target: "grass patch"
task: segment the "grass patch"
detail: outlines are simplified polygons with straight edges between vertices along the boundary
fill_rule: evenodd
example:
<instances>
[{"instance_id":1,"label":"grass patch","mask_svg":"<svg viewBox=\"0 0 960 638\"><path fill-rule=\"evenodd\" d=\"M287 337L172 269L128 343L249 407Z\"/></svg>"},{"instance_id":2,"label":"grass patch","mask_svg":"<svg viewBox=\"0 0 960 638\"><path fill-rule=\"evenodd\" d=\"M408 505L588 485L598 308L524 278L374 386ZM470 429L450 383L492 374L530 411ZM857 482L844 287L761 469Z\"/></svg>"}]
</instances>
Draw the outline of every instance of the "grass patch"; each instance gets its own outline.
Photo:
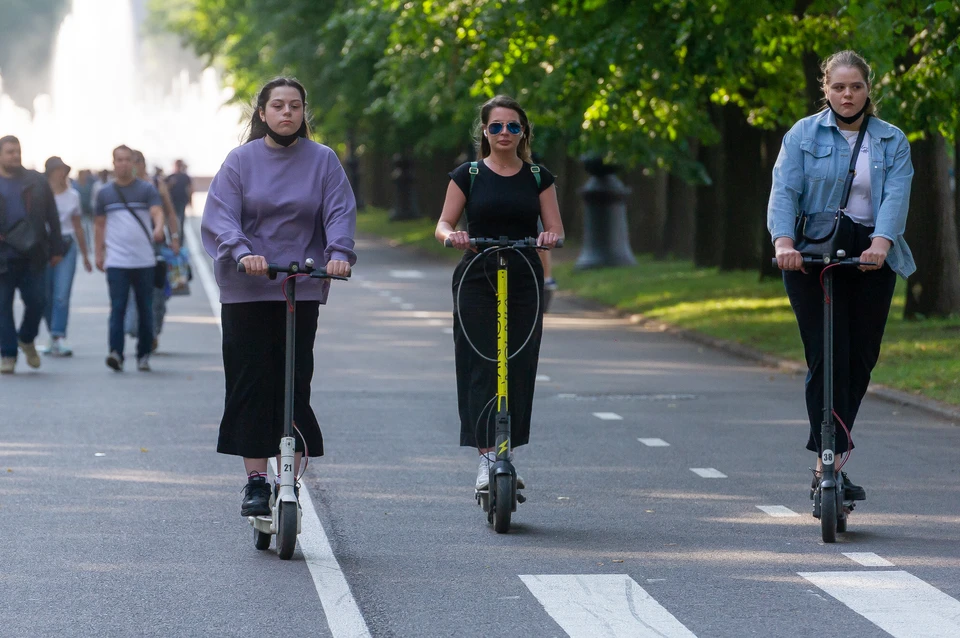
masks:
<instances>
[{"instance_id":1,"label":"grass patch","mask_svg":"<svg viewBox=\"0 0 960 638\"><path fill-rule=\"evenodd\" d=\"M626 312L639 313L683 328L746 345L767 353L799 361L803 358L798 329L780 280L759 281L755 272L721 272L717 269L695 269L691 262L675 260L657 261L641 255L636 266L595 270L575 271L571 260L555 265L556 276L563 289ZM880 361L873 374L873 380L888 386L960 406L960 318L907 321L902 318L906 282L899 280L885 334Z\"/></svg>"},{"instance_id":2,"label":"grass patch","mask_svg":"<svg viewBox=\"0 0 960 638\"><path fill-rule=\"evenodd\" d=\"M637 266L583 271L573 270L573 262L580 250L574 243L556 253L555 275L563 290L627 312L636 313L718 338L743 344L776 356L802 361L802 348L796 322L780 280L759 281L755 272L721 272L717 269L696 269L691 262L677 260L657 261L647 256L639 256ZM873 374L873 381L901 390L960 405L960 318L907 321L902 318L906 282L898 280L879 363ZM433 236L437 219L427 218L401 222L390 222L388 211L368 207L357 216L359 233L387 238L391 245L409 248L453 262L460 258L460 252L442 247Z\"/></svg>"}]
</instances>

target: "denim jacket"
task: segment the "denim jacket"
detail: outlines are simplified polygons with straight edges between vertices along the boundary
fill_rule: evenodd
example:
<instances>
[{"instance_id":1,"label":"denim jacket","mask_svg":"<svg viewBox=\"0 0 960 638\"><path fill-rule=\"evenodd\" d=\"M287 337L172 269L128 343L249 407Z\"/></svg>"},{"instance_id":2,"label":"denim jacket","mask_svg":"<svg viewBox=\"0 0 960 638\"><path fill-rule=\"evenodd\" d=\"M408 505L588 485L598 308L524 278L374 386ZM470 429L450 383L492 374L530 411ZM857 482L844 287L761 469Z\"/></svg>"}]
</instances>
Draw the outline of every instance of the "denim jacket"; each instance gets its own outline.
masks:
<instances>
[{"instance_id":1,"label":"denim jacket","mask_svg":"<svg viewBox=\"0 0 960 638\"><path fill-rule=\"evenodd\" d=\"M843 189L850 162L850 146L839 130L833 112L827 109L797 122L785 135L773 172L773 183L768 204L767 225L773 241L784 236L794 238L796 217L803 211L812 214L836 211L839 207ZM894 272L905 278L917 270L912 254L903 237L908 212L913 171L908 141L902 131L884 121L872 116L867 123L870 136L871 197L875 222L874 232L869 237L884 237L892 243L886 262Z\"/></svg>"}]
</instances>

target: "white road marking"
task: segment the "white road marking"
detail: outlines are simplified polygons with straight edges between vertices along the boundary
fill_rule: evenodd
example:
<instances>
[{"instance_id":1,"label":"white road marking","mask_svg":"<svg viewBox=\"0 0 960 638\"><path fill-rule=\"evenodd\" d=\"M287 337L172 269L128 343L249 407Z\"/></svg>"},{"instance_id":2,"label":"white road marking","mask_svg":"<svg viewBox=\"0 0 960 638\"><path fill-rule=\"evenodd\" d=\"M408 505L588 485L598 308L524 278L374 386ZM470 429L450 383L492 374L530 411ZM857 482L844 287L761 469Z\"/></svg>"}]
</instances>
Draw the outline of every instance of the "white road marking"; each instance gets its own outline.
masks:
<instances>
[{"instance_id":1,"label":"white road marking","mask_svg":"<svg viewBox=\"0 0 960 638\"><path fill-rule=\"evenodd\" d=\"M304 482L301 486L301 533L298 538L302 555L308 567L321 602L331 634L336 638L367 638L371 635L334 554L312 503L307 486ZM201 282L221 333L219 291L207 261L207 256L193 227L189 222L184 230L189 249L194 257L191 263ZM276 469L275 460L271 460L275 474Z\"/></svg>"},{"instance_id":2,"label":"white road marking","mask_svg":"<svg viewBox=\"0 0 960 638\"><path fill-rule=\"evenodd\" d=\"M664 440L659 438L638 438L637 440L643 444L649 447L666 447L671 445Z\"/></svg>"},{"instance_id":3,"label":"white road marking","mask_svg":"<svg viewBox=\"0 0 960 638\"><path fill-rule=\"evenodd\" d=\"M413 305L415 304L408 303L404 303L399 306L403 310L413 310L415 306Z\"/></svg>"},{"instance_id":4,"label":"white road marking","mask_svg":"<svg viewBox=\"0 0 960 638\"><path fill-rule=\"evenodd\" d=\"M453 334L454 331L452 327L444 327L441 332L445 334Z\"/></svg>"},{"instance_id":5,"label":"white road marking","mask_svg":"<svg viewBox=\"0 0 960 638\"><path fill-rule=\"evenodd\" d=\"M865 567L895 567L894 563L887 560L872 552L843 552L843 555Z\"/></svg>"},{"instance_id":6,"label":"white road marking","mask_svg":"<svg viewBox=\"0 0 960 638\"><path fill-rule=\"evenodd\" d=\"M550 377L546 375L542 375L538 374L537 376L536 374L536 381L541 382L550 382L551 378Z\"/></svg>"},{"instance_id":7,"label":"white road marking","mask_svg":"<svg viewBox=\"0 0 960 638\"><path fill-rule=\"evenodd\" d=\"M756 505L757 508L771 516L776 517L797 517L801 515L784 506L778 505Z\"/></svg>"},{"instance_id":8,"label":"white road marking","mask_svg":"<svg viewBox=\"0 0 960 638\"><path fill-rule=\"evenodd\" d=\"M705 478L727 478L727 476L714 468L690 468L690 470L699 476Z\"/></svg>"},{"instance_id":9,"label":"white road marking","mask_svg":"<svg viewBox=\"0 0 960 638\"><path fill-rule=\"evenodd\" d=\"M390 291L386 290L379 290L378 292L379 296L384 297L389 297L393 294Z\"/></svg>"},{"instance_id":10,"label":"white road marking","mask_svg":"<svg viewBox=\"0 0 960 638\"><path fill-rule=\"evenodd\" d=\"M407 279L424 279L424 272L417 270L390 270L389 275L394 278Z\"/></svg>"},{"instance_id":11,"label":"white road marking","mask_svg":"<svg viewBox=\"0 0 960 638\"><path fill-rule=\"evenodd\" d=\"M609 412L596 412L592 415L601 420L623 420L623 417L615 413Z\"/></svg>"},{"instance_id":12,"label":"white road marking","mask_svg":"<svg viewBox=\"0 0 960 638\"><path fill-rule=\"evenodd\" d=\"M802 572L798 574L896 638L913 638L919 636L927 638L954 638L960 635L960 602L920 579L902 570L892 571L815 572Z\"/></svg>"},{"instance_id":13,"label":"white road marking","mask_svg":"<svg viewBox=\"0 0 960 638\"><path fill-rule=\"evenodd\" d=\"M399 297L393 296L391 296L388 300L392 303L396 303L398 304L403 302L403 299Z\"/></svg>"},{"instance_id":14,"label":"white road marking","mask_svg":"<svg viewBox=\"0 0 960 638\"><path fill-rule=\"evenodd\" d=\"M600 637L621 638L697 638L628 575L609 575L520 575L521 579L556 623L572 638L596 638Z\"/></svg>"}]
</instances>

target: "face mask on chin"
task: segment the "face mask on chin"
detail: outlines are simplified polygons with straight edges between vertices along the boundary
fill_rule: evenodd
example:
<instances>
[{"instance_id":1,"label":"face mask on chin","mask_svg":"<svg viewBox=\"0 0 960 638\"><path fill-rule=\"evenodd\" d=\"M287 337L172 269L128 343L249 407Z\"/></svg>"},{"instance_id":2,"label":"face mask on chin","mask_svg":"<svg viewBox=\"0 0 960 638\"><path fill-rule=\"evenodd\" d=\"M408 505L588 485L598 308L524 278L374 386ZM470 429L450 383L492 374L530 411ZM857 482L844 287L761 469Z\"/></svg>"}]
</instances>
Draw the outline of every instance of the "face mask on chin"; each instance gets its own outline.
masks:
<instances>
[{"instance_id":1,"label":"face mask on chin","mask_svg":"<svg viewBox=\"0 0 960 638\"><path fill-rule=\"evenodd\" d=\"M276 132L267 124L266 131L267 129L267 135L275 142L281 146L288 147L296 141L300 136L299 131L289 135L282 135Z\"/></svg>"},{"instance_id":2,"label":"face mask on chin","mask_svg":"<svg viewBox=\"0 0 960 638\"><path fill-rule=\"evenodd\" d=\"M858 120L865 112L871 103L870 97L868 97L863 107L857 113L850 117L844 116L835 110L828 99L827 103L830 109L838 120L846 124L852 124Z\"/></svg>"}]
</instances>

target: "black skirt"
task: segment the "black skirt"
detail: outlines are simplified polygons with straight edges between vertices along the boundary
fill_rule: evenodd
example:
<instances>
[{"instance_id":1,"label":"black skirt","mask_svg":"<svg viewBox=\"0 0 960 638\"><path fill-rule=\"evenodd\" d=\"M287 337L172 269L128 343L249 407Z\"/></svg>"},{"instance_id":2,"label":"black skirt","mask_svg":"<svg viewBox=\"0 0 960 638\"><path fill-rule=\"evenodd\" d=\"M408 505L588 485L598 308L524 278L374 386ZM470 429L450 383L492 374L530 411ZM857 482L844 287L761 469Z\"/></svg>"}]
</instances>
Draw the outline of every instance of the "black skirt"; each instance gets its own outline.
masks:
<instances>
[{"instance_id":1,"label":"black skirt","mask_svg":"<svg viewBox=\"0 0 960 638\"><path fill-rule=\"evenodd\" d=\"M496 401L491 402L497 392L496 256L489 255L472 265L463 281L459 300L462 325L457 313L457 295L466 266L474 256L472 252L466 254L454 271L453 281L454 315L453 320L460 427L460 446L490 448L495 446L495 427ZM508 352L513 355L508 364L508 407L511 417L511 448L529 443L532 408L542 334L543 309L541 304L538 312L538 296L543 294L543 269L537 254L532 251L524 251L534 273L520 254L510 252L508 283ZM467 340L468 336L481 354L495 360L490 361L477 354ZM520 349L529 334L529 341Z\"/></svg>"},{"instance_id":2,"label":"black skirt","mask_svg":"<svg viewBox=\"0 0 960 638\"><path fill-rule=\"evenodd\" d=\"M223 336L223 355L226 385L225 406L220 428L217 452L251 458L268 458L278 454L283 431L284 393L284 369L286 302L223 303L221 313ZM319 301L302 301L296 304L295 374L294 391L294 422L302 436L295 434L297 451L307 451L309 456L323 456L323 438L317 419L310 405L311 383L314 371L313 349L317 330Z\"/></svg>"}]
</instances>

